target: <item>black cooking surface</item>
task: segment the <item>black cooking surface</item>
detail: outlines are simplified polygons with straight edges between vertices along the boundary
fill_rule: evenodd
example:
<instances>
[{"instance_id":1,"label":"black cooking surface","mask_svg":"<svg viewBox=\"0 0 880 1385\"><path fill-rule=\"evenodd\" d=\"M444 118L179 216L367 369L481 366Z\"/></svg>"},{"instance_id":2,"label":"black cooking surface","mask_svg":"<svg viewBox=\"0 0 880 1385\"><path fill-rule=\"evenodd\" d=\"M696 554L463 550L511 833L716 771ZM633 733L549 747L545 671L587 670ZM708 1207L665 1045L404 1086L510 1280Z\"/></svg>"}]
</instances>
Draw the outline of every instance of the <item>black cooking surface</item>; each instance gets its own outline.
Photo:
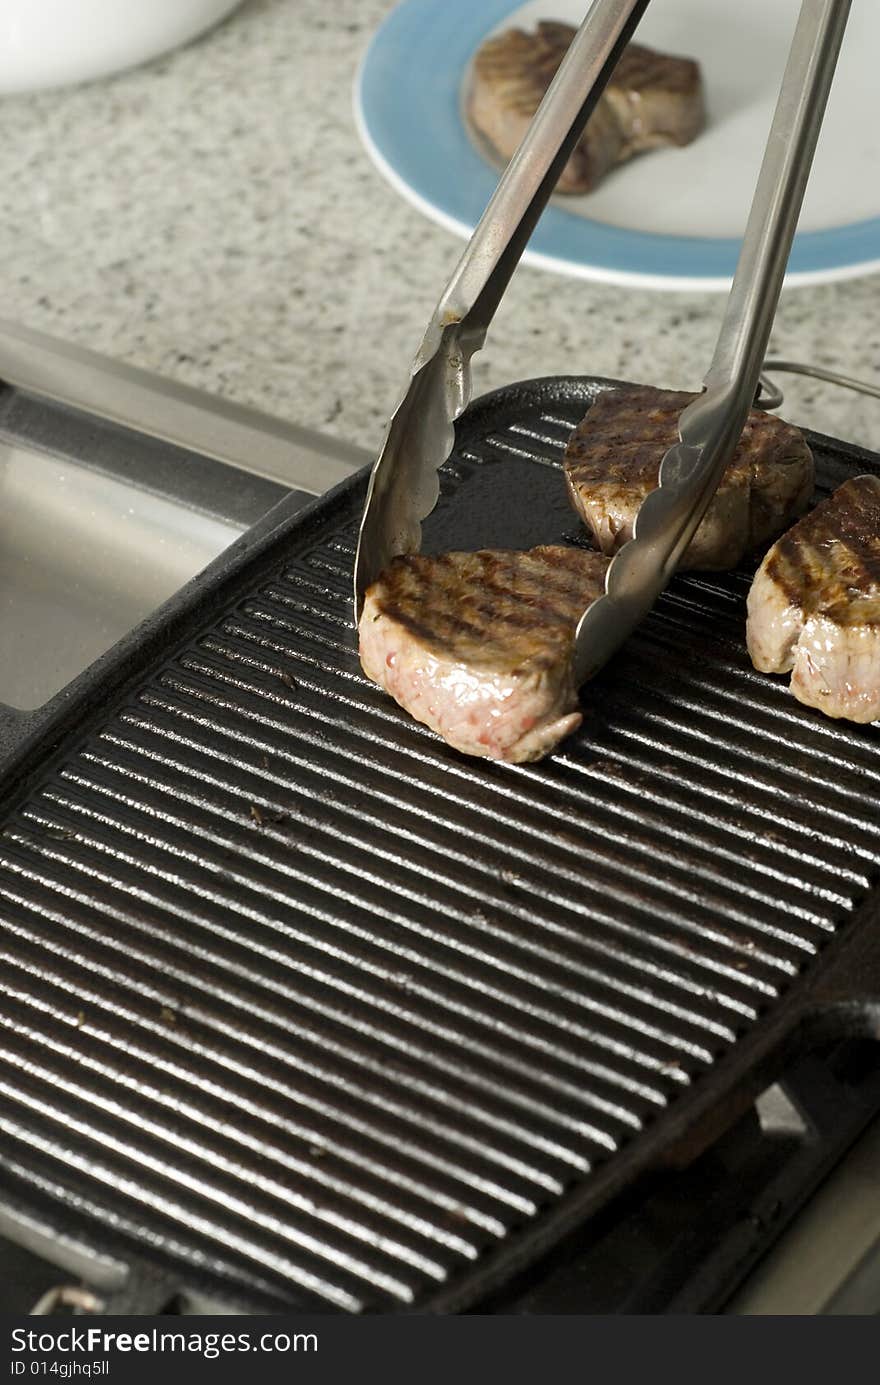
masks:
<instances>
[{"instance_id":1,"label":"black cooking surface","mask_svg":"<svg viewBox=\"0 0 880 1385\"><path fill-rule=\"evenodd\" d=\"M878 732L821 718L751 667L742 640L748 574L679 577L621 656L585 690L583 728L538 766L505 766L463 758L410 719L360 673L351 626L351 565L364 481L336 490L228 576L174 629L178 647L142 666L129 655L130 687L99 711L69 710L22 767L0 843L3 931L0 1150L6 1194L104 1248L137 1247L181 1278L207 1282L233 1299L356 1311L463 1307L561 1233L641 1167L678 1150L743 1088L745 1061L795 1004L796 980L873 889L880 852ZM463 419L438 510L426 525L426 548L583 541L559 472L561 447L598 385L568 380L514 388L483 400ZM821 439L815 445L822 489L877 465L865 455Z\"/></svg>"}]
</instances>

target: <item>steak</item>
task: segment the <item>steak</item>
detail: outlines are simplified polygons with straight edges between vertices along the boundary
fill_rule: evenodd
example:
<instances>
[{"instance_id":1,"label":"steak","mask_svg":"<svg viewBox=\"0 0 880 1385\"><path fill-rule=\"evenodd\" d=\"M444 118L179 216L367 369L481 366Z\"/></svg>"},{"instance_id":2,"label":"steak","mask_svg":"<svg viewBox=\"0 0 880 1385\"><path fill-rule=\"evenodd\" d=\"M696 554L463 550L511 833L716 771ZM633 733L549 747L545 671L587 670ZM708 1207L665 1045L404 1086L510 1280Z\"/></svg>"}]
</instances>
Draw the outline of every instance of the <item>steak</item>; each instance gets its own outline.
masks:
<instances>
[{"instance_id":1,"label":"steak","mask_svg":"<svg viewBox=\"0 0 880 1385\"><path fill-rule=\"evenodd\" d=\"M611 168L638 153L665 145L685 145L695 138L704 125L705 115L699 64L689 59L669 56L632 43L624 51L557 184L557 192L580 193L590 192ZM483 42L474 58L467 112L474 127L500 157L507 161L519 145L577 30L563 22L541 21L533 34L514 27Z\"/></svg>"},{"instance_id":2,"label":"steak","mask_svg":"<svg viewBox=\"0 0 880 1385\"><path fill-rule=\"evenodd\" d=\"M864 475L848 480L773 545L757 572L748 596L747 643L753 664L759 671L778 673L792 671L791 690L799 700L833 717L869 723L880 718L880 478Z\"/></svg>"},{"instance_id":3,"label":"steak","mask_svg":"<svg viewBox=\"0 0 880 1385\"><path fill-rule=\"evenodd\" d=\"M575 548L544 546L525 551L455 552L437 556L415 554L397 557L367 591L359 625L360 657L364 672L416 718L466 754L514 762L537 760L580 725L582 719L572 668L573 639L578 619L589 603L603 592L608 559L599 554Z\"/></svg>"},{"instance_id":4,"label":"steak","mask_svg":"<svg viewBox=\"0 0 880 1385\"><path fill-rule=\"evenodd\" d=\"M666 451L678 441L678 420L682 411L697 395L636 385L601 393L569 439L563 461L571 499L603 553L612 555L632 537L635 517L644 499L658 484L660 463ZM812 453L798 429L763 411L752 408L733 457L679 566L686 568L723 569L736 566L743 556L774 538L807 507L815 484Z\"/></svg>"}]
</instances>

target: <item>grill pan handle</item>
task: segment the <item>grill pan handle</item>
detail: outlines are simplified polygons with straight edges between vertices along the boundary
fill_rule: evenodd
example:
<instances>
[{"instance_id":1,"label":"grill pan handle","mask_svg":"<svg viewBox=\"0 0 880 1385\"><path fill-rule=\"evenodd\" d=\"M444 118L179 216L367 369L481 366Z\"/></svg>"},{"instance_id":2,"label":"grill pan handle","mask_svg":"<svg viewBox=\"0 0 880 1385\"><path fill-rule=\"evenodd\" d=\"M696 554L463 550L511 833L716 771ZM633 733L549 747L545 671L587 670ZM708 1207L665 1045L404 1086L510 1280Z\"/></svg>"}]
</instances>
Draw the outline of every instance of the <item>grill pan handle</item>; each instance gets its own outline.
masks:
<instances>
[{"instance_id":1,"label":"grill pan handle","mask_svg":"<svg viewBox=\"0 0 880 1385\"><path fill-rule=\"evenodd\" d=\"M830 940L826 954L816 958L809 972L798 980L777 1008L740 1041L720 1066L715 1087L708 1083L704 1091L670 1109L664 1134L667 1142L657 1162L661 1165L687 1166L744 1112L767 1086L778 1081L788 1067L813 1049L850 1038L880 1040L880 899L871 898L840 936Z\"/></svg>"},{"instance_id":2,"label":"grill pan handle","mask_svg":"<svg viewBox=\"0 0 880 1385\"><path fill-rule=\"evenodd\" d=\"M819 958L815 968L815 977L807 990L801 1010L801 1020L811 1035L815 1031L819 1037L862 1037L880 1040L880 907L872 900L854 921L849 935L832 944L827 959Z\"/></svg>"}]
</instances>

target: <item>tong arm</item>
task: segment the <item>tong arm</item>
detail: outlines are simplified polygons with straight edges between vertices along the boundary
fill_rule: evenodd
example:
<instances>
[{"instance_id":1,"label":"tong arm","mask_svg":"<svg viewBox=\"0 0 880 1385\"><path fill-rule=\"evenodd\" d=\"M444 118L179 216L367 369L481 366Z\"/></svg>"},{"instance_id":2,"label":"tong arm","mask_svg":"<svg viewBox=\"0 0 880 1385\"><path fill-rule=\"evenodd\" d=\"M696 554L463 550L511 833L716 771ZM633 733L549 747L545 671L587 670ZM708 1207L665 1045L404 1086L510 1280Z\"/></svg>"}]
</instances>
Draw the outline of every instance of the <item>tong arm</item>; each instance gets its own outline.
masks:
<instances>
[{"instance_id":1,"label":"tong arm","mask_svg":"<svg viewBox=\"0 0 880 1385\"><path fill-rule=\"evenodd\" d=\"M441 297L415 359L406 391L391 420L369 483L355 563L355 614L359 619L366 589L395 555L419 550L422 520L434 509L439 493L437 471L452 451L455 422L470 398L470 359L483 343L489 325L528 240L648 0L594 0L588 12Z\"/></svg>"},{"instance_id":2,"label":"tong arm","mask_svg":"<svg viewBox=\"0 0 880 1385\"><path fill-rule=\"evenodd\" d=\"M850 6L850 0L803 0L800 11L728 301L704 393L687 406L679 419L679 440L661 461L658 487L646 497L636 517L633 538L614 556L606 576L606 592L582 614L575 636L575 676L579 683L594 675L632 632L672 577L711 500L742 432L757 386Z\"/></svg>"}]
</instances>

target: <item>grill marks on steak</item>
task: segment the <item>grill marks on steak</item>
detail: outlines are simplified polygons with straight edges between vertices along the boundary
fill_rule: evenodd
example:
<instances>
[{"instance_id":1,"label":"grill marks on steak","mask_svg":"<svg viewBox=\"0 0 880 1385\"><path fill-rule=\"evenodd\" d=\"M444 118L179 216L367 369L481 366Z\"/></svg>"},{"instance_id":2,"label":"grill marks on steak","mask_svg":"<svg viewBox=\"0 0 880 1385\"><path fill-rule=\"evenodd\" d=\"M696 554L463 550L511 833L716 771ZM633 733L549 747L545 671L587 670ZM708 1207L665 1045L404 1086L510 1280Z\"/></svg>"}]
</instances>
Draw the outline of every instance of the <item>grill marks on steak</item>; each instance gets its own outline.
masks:
<instances>
[{"instance_id":1,"label":"grill marks on steak","mask_svg":"<svg viewBox=\"0 0 880 1385\"><path fill-rule=\"evenodd\" d=\"M360 655L364 671L410 713L464 753L512 762L537 760L578 727L582 719L572 669L573 640L577 621L586 606L603 591L608 560L602 555L572 548L544 546L525 551L489 550L432 556L413 554L396 558L367 591L359 625Z\"/></svg>"},{"instance_id":2,"label":"grill marks on steak","mask_svg":"<svg viewBox=\"0 0 880 1385\"><path fill-rule=\"evenodd\" d=\"M602 392L569 439L564 456L564 469L572 501L604 553L612 555L632 537L635 517L645 497L658 485L660 463L666 451L678 441L678 417L695 394L635 386ZM814 469L810 450L799 430L763 411L751 409L738 445L705 515L682 559L681 568L725 569L736 566L743 556L772 538L806 508L813 491Z\"/></svg>"},{"instance_id":3,"label":"grill marks on steak","mask_svg":"<svg viewBox=\"0 0 880 1385\"><path fill-rule=\"evenodd\" d=\"M669 56L631 42L625 50L557 184L558 192L581 193L591 191L611 168L638 153L661 146L689 144L706 122L699 66L693 60ZM468 108L469 117L478 131L505 160L514 153L577 31L572 25L554 21L541 21L533 34L514 28L488 39L477 51L474 60Z\"/></svg>"},{"instance_id":4,"label":"grill marks on steak","mask_svg":"<svg viewBox=\"0 0 880 1385\"><path fill-rule=\"evenodd\" d=\"M799 700L832 716L867 722L880 719L880 478L867 475L850 479L783 536L768 552L756 575L748 597L747 643L754 666L762 672L784 673L792 669L791 690Z\"/></svg>"}]
</instances>

